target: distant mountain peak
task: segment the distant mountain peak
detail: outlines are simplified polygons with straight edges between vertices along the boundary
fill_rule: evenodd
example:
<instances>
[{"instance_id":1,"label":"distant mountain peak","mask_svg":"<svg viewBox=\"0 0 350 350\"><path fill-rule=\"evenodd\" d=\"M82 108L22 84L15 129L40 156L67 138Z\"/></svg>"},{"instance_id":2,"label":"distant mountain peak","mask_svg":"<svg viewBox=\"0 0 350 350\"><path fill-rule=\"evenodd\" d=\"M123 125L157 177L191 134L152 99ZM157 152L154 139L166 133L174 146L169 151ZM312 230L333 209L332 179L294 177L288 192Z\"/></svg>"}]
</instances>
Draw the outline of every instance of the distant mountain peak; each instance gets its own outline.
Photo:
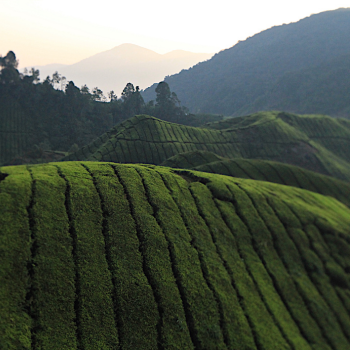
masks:
<instances>
[{"instance_id":1,"label":"distant mountain peak","mask_svg":"<svg viewBox=\"0 0 350 350\"><path fill-rule=\"evenodd\" d=\"M143 89L156 82L162 81L166 75L167 76L189 68L201 61L207 60L212 54L203 54L190 52L182 50L175 50L165 54L161 54L138 45L130 43L125 43L102 52L93 55L71 65L50 65L40 67L40 76L45 77L52 74L56 71L65 76L69 81L73 81L77 86L81 86L85 84L91 89L97 86L106 93L112 90L119 95L122 91L126 84L130 82Z\"/></svg>"}]
</instances>

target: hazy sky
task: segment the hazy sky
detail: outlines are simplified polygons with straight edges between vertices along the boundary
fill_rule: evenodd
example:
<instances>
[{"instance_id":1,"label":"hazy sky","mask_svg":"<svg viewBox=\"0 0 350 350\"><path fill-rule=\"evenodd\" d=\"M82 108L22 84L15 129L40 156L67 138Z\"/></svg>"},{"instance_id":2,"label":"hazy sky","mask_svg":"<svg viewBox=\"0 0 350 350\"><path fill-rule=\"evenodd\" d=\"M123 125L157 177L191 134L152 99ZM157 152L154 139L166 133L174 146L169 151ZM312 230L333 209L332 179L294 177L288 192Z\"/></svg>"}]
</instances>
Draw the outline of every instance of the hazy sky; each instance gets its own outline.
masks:
<instances>
[{"instance_id":1,"label":"hazy sky","mask_svg":"<svg viewBox=\"0 0 350 350\"><path fill-rule=\"evenodd\" d=\"M108 50L123 43L133 43L153 50L160 53L165 53L178 48L195 52L216 52L234 45L238 40L242 40L272 26L296 21L312 14L343 7L350 7L350 0L296 0L292 1L270 0L217 0L213 1L193 0L178 0L174 1L156 0L102 0L90 2L85 0L0 0L0 54L5 55L9 50L13 50L20 61L20 67L53 63L71 64L102 51Z\"/></svg>"}]
</instances>

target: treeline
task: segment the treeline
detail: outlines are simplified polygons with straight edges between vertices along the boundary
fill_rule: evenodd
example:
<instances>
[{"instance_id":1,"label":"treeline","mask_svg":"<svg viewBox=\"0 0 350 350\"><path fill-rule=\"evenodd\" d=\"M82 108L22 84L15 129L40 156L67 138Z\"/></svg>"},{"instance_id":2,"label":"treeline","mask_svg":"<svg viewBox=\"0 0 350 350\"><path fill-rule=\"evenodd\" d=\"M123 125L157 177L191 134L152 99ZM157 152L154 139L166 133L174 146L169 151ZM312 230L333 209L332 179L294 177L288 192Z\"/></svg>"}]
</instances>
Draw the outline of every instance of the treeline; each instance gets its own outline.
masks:
<instances>
[{"instance_id":1,"label":"treeline","mask_svg":"<svg viewBox=\"0 0 350 350\"><path fill-rule=\"evenodd\" d=\"M108 94L108 100L104 95L102 91L96 87L92 91L85 85L80 88L75 85L73 81L68 81L57 72L51 77L46 77L41 83L39 70L32 69L21 74L18 70L18 61L14 52L10 51L5 57L0 57L0 106L5 104L1 102L12 98L16 100L16 108L25 114L34 141L32 146L43 150L72 151L88 143L111 128L116 124L137 114L148 114L167 121L189 125L197 126L205 122L221 119L221 116L197 116L189 114L187 109L181 105L180 101L175 93L170 91L168 84L164 82L159 83L156 89L156 100L145 103L142 97L138 86L134 87L133 83L128 83L119 97L112 90ZM10 118L14 111L7 111L5 107L0 109L1 118Z\"/></svg>"}]
</instances>

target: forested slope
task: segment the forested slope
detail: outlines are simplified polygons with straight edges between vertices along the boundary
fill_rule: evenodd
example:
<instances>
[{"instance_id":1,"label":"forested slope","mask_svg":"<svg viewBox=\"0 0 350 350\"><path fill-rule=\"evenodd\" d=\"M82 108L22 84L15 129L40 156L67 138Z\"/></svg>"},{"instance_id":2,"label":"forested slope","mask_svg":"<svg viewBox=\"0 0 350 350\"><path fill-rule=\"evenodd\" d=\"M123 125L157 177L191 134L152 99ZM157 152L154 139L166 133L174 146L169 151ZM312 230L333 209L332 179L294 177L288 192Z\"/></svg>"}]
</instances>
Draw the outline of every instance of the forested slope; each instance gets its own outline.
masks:
<instances>
[{"instance_id":1,"label":"forested slope","mask_svg":"<svg viewBox=\"0 0 350 350\"><path fill-rule=\"evenodd\" d=\"M119 99L113 90L109 92L108 103L101 89L96 87L90 92L89 88L85 85L79 88L72 81L68 81L57 72L40 83L39 70L32 69L22 74L17 70L18 61L14 52L10 50L4 57L0 56L0 166L39 163L58 160L70 153L91 142L97 137L107 131L119 122L123 121L137 114L149 114L170 121L193 126L198 126L210 121L221 120L223 116L203 114L199 115L186 114L186 108L182 106L175 93L171 91L166 83L161 82L157 88L157 96L156 103L145 104L138 87L129 82L123 90Z\"/></svg>"},{"instance_id":2,"label":"forested slope","mask_svg":"<svg viewBox=\"0 0 350 350\"><path fill-rule=\"evenodd\" d=\"M264 112L245 117L229 119L221 122L211 123L205 128L191 127L167 122L151 117L143 115L136 116L118 125L88 145L71 155L64 160L84 160L107 161L126 163L145 163L158 164L179 153L201 150L209 151L226 158L243 158L272 160L300 166L314 171L333 176L346 180L350 180L350 123L343 119L336 120L325 116L304 116L289 114L281 112Z\"/></svg>"},{"instance_id":3,"label":"forested slope","mask_svg":"<svg viewBox=\"0 0 350 350\"><path fill-rule=\"evenodd\" d=\"M350 117L350 95L347 93L350 89L350 82L348 78L350 73L350 53L336 58L314 67L293 71L287 71L266 91L264 95L258 98L250 106L244 106L237 114L241 115L251 113L252 111L271 110L282 110L297 113L319 113L334 116L348 118Z\"/></svg>"},{"instance_id":4,"label":"forested slope","mask_svg":"<svg viewBox=\"0 0 350 350\"><path fill-rule=\"evenodd\" d=\"M18 102L13 98L1 96L0 99L0 164L2 164L10 161L14 158L24 153L32 143L35 138L34 134L31 132L30 123Z\"/></svg>"},{"instance_id":5,"label":"forested slope","mask_svg":"<svg viewBox=\"0 0 350 350\"><path fill-rule=\"evenodd\" d=\"M307 191L269 183L183 170L177 171L162 167L89 162L63 162L32 166L4 167L0 169L0 349L219 349L308 349L350 349L350 210L336 200Z\"/></svg>"},{"instance_id":6,"label":"forested slope","mask_svg":"<svg viewBox=\"0 0 350 350\"><path fill-rule=\"evenodd\" d=\"M256 34L215 55L208 61L200 63L189 69L165 78L172 91L176 92L182 103L195 113L220 113L226 115L239 116L263 110L279 109L297 113L320 113L334 116L349 117L350 100L347 91L350 64L349 60L350 48L350 7L314 14L297 22L273 27ZM154 99L154 84L142 93L145 100Z\"/></svg>"}]
</instances>

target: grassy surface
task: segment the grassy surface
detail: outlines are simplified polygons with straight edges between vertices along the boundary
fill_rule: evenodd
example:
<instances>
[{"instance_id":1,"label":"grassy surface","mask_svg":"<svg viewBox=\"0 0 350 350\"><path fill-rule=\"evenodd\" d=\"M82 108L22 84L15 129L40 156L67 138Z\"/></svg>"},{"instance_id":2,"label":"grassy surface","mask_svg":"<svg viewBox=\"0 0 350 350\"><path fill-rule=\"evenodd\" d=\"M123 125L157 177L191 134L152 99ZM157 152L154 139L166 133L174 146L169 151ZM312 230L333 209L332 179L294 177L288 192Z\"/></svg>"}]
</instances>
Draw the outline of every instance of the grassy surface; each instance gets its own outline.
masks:
<instances>
[{"instance_id":1,"label":"grassy surface","mask_svg":"<svg viewBox=\"0 0 350 350\"><path fill-rule=\"evenodd\" d=\"M348 206L350 205L350 186L347 182L327 176L295 166L285 164L278 162L253 159L244 159L240 158L234 159L223 158L213 153L205 151L190 152L182 153L168 159L160 165L162 165L174 168L190 169L242 178L265 181L296 187L304 189L335 198Z\"/></svg>"},{"instance_id":2,"label":"grassy surface","mask_svg":"<svg viewBox=\"0 0 350 350\"><path fill-rule=\"evenodd\" d=\"M146 163L158 165L170 158L182 153L200 151L215 153L217 156L212 157L211 162L220 157L271 160L295 165L324 174L333 176L345 180L350 180L349 150L350 144L350 123L345 120L338 120L325 116L303 116L278 112L262 112L250 116L230 119L209 124L205 127L192 127L166 122L144 115L136 116L116 126L107 133L68 157L64 160L79 160L110 161L124 163ZM184 167L194 167L199 159L193 159Z\"/></svg>"},{"instance_id":3,"label":"grassy surface","mask_svg":"<svg viewBox=\"0 0 350 350\"><path fill-rule=\"evenodd\" d=\"M89 162L62 162L39 165L0 168L0 316L0 349L244 349L345 350L350 348L350 209L333 198L289 186L187 170L150 166Z\"/></svg>"}]
</instances>

